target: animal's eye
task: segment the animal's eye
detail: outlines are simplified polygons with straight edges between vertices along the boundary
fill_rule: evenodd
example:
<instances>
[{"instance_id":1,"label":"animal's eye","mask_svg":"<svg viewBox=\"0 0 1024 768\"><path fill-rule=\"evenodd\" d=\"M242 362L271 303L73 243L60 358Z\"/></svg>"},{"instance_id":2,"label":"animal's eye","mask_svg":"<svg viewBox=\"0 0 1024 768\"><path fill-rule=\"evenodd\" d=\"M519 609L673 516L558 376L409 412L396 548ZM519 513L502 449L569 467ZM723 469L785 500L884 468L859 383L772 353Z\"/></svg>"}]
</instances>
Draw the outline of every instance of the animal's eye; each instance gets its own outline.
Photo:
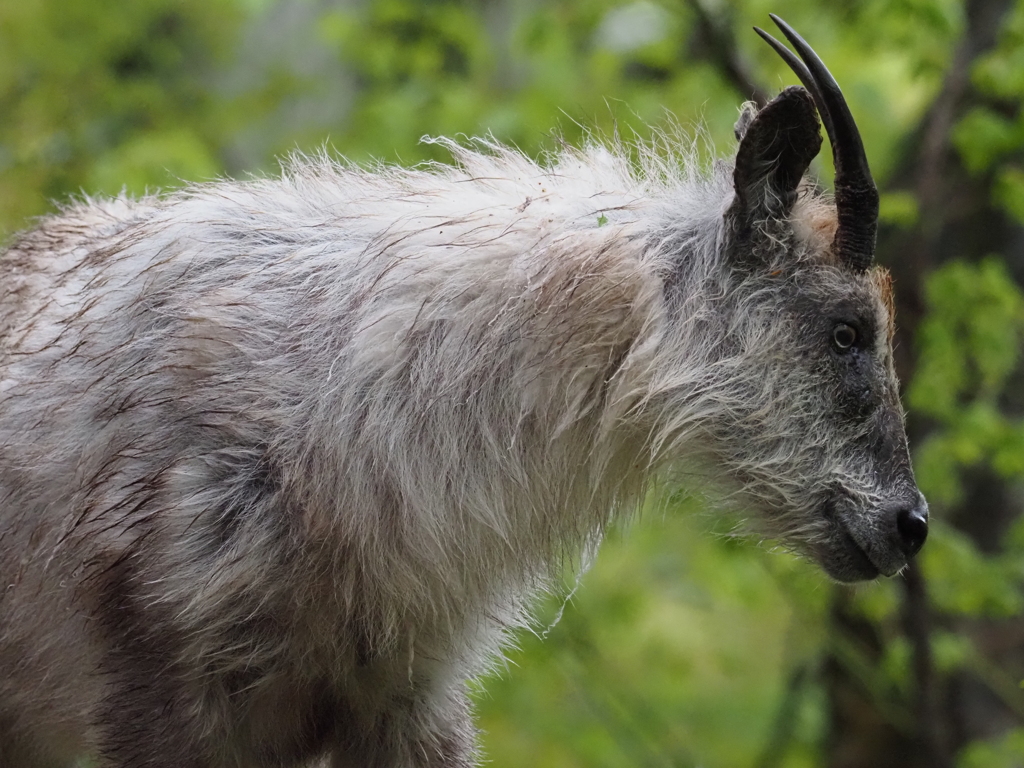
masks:
<instances>
[{"instance_id":1,"label":"animal's eye","mask_svg":"<svg viewBox=\"0 0 1024 768\"><path fill-rule=\"evenodd\" d=\"M834 345L838 350L843 351L847 350L854 346L858 339L858 331L852 326L845 323L837 323L833 329L833 341Z\"/></svg>"}]
</instances>

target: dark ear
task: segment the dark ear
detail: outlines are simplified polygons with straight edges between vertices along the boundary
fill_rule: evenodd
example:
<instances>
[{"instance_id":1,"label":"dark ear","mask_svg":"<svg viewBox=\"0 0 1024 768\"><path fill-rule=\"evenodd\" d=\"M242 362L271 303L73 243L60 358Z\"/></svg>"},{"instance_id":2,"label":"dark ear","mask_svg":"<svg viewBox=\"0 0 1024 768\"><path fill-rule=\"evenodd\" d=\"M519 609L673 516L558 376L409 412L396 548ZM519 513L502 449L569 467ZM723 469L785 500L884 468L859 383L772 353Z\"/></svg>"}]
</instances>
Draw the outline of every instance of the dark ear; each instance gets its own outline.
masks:
<instances>
[{"instance_id":1,"label":"dark ear","mask_svg":"<svg viewBox=\"0 0 1024 768\"><path fill-rule=\"evenodd\" d=\"M749 111L740 116L744 128L736 132L742 134L735 162L734 181L735 198L726 215L732 233L746 240L758 222L786 218L796 200L797 189L811 161L819 152L822 141L818 116L812 97L803 87L793 86L786 89L751 118Z\"/></svg>"}]
</instances>

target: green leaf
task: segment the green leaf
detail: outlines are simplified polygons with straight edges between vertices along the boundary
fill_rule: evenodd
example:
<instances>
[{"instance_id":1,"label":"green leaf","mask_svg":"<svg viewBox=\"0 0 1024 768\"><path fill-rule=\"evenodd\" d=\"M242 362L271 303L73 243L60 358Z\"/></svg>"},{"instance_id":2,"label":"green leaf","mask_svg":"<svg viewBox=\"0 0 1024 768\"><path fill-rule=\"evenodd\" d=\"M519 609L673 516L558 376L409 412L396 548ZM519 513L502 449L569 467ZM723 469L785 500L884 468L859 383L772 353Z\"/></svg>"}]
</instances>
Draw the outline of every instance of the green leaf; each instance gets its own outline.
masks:
<instances>
[{"instance_id":1,"label":"green leaf","mask_svg":"<svg viewBox=\"0 0 1024 768\"><path fill-rule=\"evenodd\" d=\"M1006 617L1015 615L1024 609L1024 596L1019 585L1019 576L1012 562L983 556L965 535L935 520L930 527L928 546L924 548L919 556L929 580L932 600L939 611L970 616Z\"/></svg>"},{"instance_id":2,"label":"green leaf","mask_svg":"<svg viewBox=\"0 0 1024 768\"><path fill-rule=\"evenodd\" d=\"M984 107L976 107L961 119L953 131L952 140L967 168L973 173L980 173L994 164L997 160L1020 146L1022 134L1015 123Z\"/></svg>"},{"instance_id":3,"label":"green leaf","mask_svg":"<svg viewBox=\"0 0 1024 768\"><path fill-rule=\"evenodd\" d=\"M880 221L904 228L909 228L917 223L919 215L918 201L913 193L905 191L895 191L881 194L879 215Z\"/></svg>"}]
</instances>

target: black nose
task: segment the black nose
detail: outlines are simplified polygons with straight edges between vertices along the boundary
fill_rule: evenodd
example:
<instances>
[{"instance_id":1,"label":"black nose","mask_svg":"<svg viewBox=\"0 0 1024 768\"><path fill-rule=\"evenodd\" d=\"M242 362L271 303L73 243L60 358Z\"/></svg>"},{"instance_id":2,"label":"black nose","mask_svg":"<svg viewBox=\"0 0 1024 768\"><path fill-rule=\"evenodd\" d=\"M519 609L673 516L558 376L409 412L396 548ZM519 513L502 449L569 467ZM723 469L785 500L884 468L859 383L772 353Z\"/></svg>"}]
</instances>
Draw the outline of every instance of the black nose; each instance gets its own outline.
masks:
<instances>
[{"instance_id":1,"label":"black nose","mask_svg":"<svg viewBox=\"0 0 1024 768\"><path fill-rule=\"evenodd\" d=\"M900 547L908 560L919 552L926 540L928 531L928 506L922 495L916 505L912 507L904 507L897 512L896 524L900 540Z\"/></svg>"}]
</instances>

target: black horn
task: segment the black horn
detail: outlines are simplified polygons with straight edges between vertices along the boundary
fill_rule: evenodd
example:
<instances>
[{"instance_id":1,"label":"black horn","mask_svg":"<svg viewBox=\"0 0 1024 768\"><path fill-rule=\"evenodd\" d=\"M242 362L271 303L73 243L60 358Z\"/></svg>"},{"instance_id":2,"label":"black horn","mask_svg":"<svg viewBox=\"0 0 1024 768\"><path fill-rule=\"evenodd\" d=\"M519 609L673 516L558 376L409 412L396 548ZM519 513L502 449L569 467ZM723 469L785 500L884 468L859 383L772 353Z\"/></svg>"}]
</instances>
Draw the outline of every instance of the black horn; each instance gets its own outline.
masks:
<instances>
[{"instance_id":1,"label":"black horn","mask_svg":"<svg viewBox=\"0 0 1024 768\"><path fill-rule=\"evenodd\" d=\"M873 262L879 205L879 196L869 168L859 131L839 86L822 61L802 37L785 22L774 14L769 16L797 51L799 58L781 43L760 28L753 28L787 63L810 93L818 110L832 146L835 169L835 191L838 225L832 246L834 252L843 264L858 272L866 270Z\"/></svg>"}]
</instances>

